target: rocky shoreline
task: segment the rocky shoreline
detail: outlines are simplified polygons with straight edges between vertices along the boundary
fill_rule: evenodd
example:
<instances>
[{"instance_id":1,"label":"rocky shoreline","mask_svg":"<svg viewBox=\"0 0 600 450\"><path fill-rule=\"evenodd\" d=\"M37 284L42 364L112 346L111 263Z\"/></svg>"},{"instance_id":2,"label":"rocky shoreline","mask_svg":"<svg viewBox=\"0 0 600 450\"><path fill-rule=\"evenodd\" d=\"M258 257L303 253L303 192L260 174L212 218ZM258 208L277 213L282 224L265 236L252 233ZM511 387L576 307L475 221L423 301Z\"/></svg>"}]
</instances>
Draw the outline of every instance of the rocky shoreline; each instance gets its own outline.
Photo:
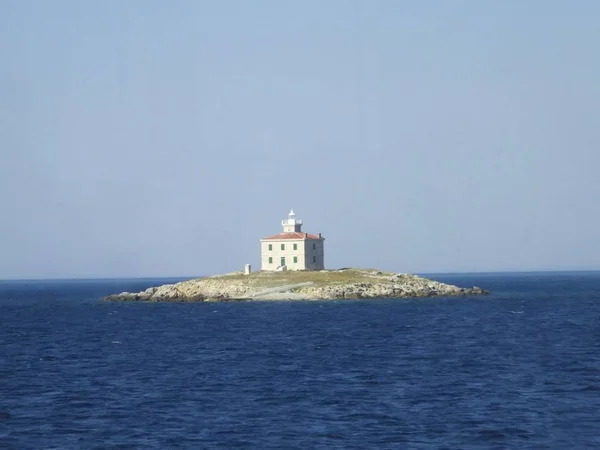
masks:
<instances>
[{"instance_id":1,"label":"rocky shoreline","mask_svg":"<svg viewBox=\"0 0 600 450\"><path fill-rule=\"evenodd\" d=\"M347 269L310 272L259 272L248 275L235 273L196 279L150 288L138 293L121 292L104 298L108 301L186 302L198 301L202 302L217 301L271 300L291 300L295 299L308 300L383 298L409 298L443 296L485 295L489 292L479 287L463 288L409 274L384 272L376 270Z\"/></svg>"}]
</instances>

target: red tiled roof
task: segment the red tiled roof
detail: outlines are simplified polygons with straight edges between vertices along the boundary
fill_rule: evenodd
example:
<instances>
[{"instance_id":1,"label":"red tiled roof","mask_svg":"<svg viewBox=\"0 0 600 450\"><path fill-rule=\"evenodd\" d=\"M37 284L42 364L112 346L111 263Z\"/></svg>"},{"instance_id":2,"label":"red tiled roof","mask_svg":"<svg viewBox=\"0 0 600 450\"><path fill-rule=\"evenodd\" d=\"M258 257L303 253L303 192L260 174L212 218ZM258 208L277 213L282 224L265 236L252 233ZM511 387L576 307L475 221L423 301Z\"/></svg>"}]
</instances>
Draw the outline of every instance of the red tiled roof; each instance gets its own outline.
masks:
<instances>
[{"instance_id":1,"label":"red tiled roof","mask_svg":"<svg viewBox=\"0 0 600 450\"><path fill-rule=\"evenodd\" d=\"M263 238L263 240L273 240L294 239L298 240L305 239L321 239L319 235L301 232L283 232L278 234L270 236Z\"/></svg>"}]
</instances>

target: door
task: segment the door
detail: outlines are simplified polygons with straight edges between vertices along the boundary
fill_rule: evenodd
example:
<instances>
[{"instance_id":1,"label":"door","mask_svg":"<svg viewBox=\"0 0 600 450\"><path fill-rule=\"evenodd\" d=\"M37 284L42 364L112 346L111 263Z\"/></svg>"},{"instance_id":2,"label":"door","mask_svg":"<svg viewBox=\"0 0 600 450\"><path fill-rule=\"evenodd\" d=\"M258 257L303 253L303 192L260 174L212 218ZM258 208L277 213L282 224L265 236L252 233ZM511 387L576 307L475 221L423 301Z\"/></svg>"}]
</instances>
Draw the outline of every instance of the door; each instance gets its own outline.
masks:
<instances>
[{"instance_id":1,"label":"door","mask_svg":"<svg viewBox=\"0 0 600 450\"><path fill-rule=\"evenodd\" d=\"M279 265L284 266L286 264L285 261L285 257L281 257L281 262L280 260L281 264Z\"/></svg>"}]
</instances>

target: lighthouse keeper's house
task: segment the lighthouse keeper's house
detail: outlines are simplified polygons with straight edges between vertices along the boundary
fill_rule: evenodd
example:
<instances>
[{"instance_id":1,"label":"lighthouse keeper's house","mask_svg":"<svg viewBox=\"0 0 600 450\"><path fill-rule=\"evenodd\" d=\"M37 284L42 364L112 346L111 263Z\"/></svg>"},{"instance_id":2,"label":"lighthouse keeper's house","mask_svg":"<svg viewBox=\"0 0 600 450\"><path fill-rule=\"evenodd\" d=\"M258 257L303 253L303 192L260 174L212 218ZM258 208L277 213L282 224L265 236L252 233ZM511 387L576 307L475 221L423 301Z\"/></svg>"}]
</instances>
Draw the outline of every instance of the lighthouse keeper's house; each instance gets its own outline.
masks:
<instances>
[{"instance_id":1,"label":"lighthouse keeper's house","mask_svg":"<svg viewBox=\"0 0 600 450\"><path fill-rule=\"evenodd\" d=\"M292 209L287 219L282 221L283 232L261 239L261 270L265 271L288 270L320 270L324 269L324 239L320 233L316 234L305 233L301 230L303 222L297 219Z\"/></svg>"}]
</instances>

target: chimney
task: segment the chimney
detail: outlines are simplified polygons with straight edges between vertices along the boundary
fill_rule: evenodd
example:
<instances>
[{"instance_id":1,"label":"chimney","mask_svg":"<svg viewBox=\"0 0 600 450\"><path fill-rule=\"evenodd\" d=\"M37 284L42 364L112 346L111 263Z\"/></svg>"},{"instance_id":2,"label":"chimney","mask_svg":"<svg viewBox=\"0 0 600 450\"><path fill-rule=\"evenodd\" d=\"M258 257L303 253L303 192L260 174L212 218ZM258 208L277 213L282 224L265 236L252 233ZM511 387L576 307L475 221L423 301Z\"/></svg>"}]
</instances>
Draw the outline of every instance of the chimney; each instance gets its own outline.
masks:
<instances>
[{"instance_id":1,"label":"chimney","mask_svg":"<svg viewBox=\"0 0 600 450\"><path fill-rule=\"evenodd\" d=\"M321 239L322 237L320 231L318 234L318 238Z\"/></svg>"}]
</instances>

